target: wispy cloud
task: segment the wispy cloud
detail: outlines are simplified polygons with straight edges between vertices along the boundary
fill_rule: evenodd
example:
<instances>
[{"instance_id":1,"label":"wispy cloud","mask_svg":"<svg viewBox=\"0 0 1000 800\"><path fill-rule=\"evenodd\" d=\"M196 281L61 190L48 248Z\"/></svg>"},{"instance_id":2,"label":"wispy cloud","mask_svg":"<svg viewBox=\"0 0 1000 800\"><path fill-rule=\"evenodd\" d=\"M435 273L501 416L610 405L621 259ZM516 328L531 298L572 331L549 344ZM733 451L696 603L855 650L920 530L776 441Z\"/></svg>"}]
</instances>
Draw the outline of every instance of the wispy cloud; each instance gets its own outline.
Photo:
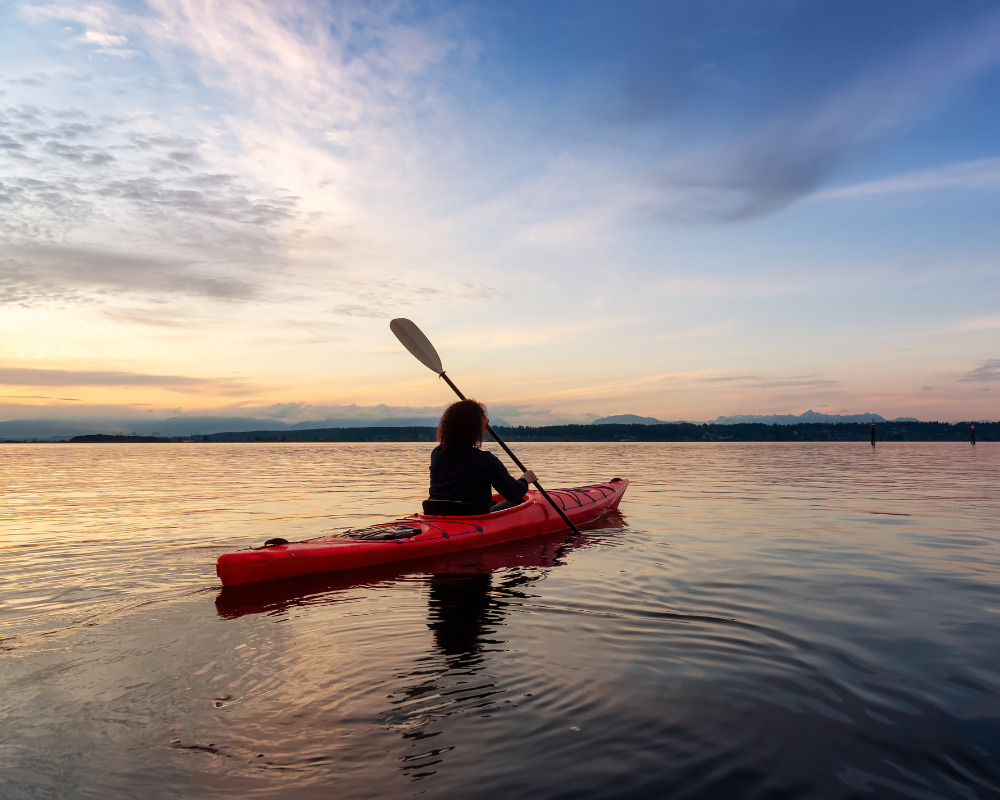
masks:
<instances>
[{"instance_id":1,"label":"wispy cloud","mask_svg":"<svg viewBox=\"0 0 1000 800\"><path fill-rule=\"evenodd\" d=\"M942 166L932 169L915 171L884 179L824 190L816 193L815 198L822 199L861 197L883 194L917 192L939 189L972 189L1000 187L1000 158L991 158Z\"/></svg>"},{"instance_id":2,"label":"wispy cloud","mask_svg":"<svg viewBox=\"0 0 1000 800\"><path fill-rule=\"evenodd\" d=\"M181 85L194 73L220 110L192 107L182 115L162 116L147 108L99 116L33 107L12 105L0 120L0 200L6 212L0 219L0 235L20 247L1 264L0 302L27 306L82 301L106 304L112 291L153 299L160 293L229 302L295 298L343 317L385 317L398 306L460 298L485 302L501 294L469 271L459 277L410 266L420 247L437 248L434 233L411 219L426 217L443 184L438 172L462 173L454 154L463 152L455 104L444 86L457 72L442 65L447 58L463 59L454 16L447 12L420 20L393 4L350 2L330 6L307 2L271 4L240 0L216 5L180 0L153 0L140 15L112 4L29 6L22 11L31 22L65 25L64 48L135 48ZM165 86L176 102L191 103L190 86Z\"/></svg>"},{"instance_id":3,"label":"wispy cloud","mask_svg":"<svg viewBox=\"0 0 1000 800\"><path fill-rule=\"evenodd\" d=\"M658 374L604 382L598 384L548 392L544 396L551 401L564 400L584 400L597 401L620 397L637 397L641 395L658 394L668 391L676 392L686 388L717 384L721 384L718 391L752 390L756 392L787 389L812 391L835 389L842 386L842 381L821 375L767 376L748 374L727 375L718 373L723 370L697 370L695 371Z\"/></svg>"},{"instance_id":4,"label":"wispy cloud","mask_svg":"<svg viewBox=\"0 0 1000 800\"><path fill-rule=\"evenodd\" d=\"M432 406L400 406L384 404L369 405L347 404L317 405L304 402L287 402L260 406L243 404L237 407L230 407L224 410L237 412L241 415L270 417L291 422L314 421L333 418L338 419L384 419L429 416L439 416L446 407L442 405Z\"/></svg>"},{"instance_id":5,"label":"wispy cloud","mask_svg":"<svg viewBox=\"0 0 1000 800\"><path fill-rule=\"evenodd\" d=\"M239 278L198 274L198 267L188 262L138 253L111 251L98 247L44 245L35 247L9 247L6 256L0 256L0 303L29 305L56 297L67 299L79 296L81 292L99 292L103 290L114 290L160 296L173 294L192 295L220 300L252 298L256 293L256 287Z\"/></svg>"},{"instance_id":6,"label":"wispy cloud","mask_svg":"<svg viewBox=\"0 0 1000 800\"><path fill-rule=\"evenodd\" d=\"M955 329L961 331L969 331L992 330L1000 328L1000 315L988 315L964 320L956 325Z\"/></svg>"},{"instance_id":7,"label":"wispy cloud","mask_svg":"<svg viewBox=\"0 0 1000 800\"><path fill-rule=\"evenodd\" d=\"M508 323L485 320L473 329L455 331L439 339L441 346L450 349L497 349L511 347L535 347L557 343L577 342L592 334L613 328L622 319L609 315L587 318L579 321L548 323L537 322L528 328Z\"/></svg>"},{"instance_id":8,"label":"wispy cloud","mask_svg":"<svg viewBox=\"0 0 1000 800\"><path fill-rule=\"evenodd\" d=\"M979 367L965 373L963 377L959 381L964 382L1000 381L1000 359L990 359L981 363Z\"/></svg>"},{"instance_id":9,"label":"wispy cloud","mask_svg":"<svg viewBox=\"0 0 1000 800\"><path fill-rule=\"evenodd\" d=\"M71 402L80 402L80 398L71 398L33 395L0 395L2 397L14 399L34 399L55 400Z\"/></svg>"},{"instance_id":10,"label":"wispy cloud","mask_svg":"<svg viewBox=\"0 0 1000 800\"><path fill-rule=\"evenodd\" d=\"M760 390L794 388L828 389L840 387L843 381L831 379L821 375L810 375L779 377L765 377L754 375L740 375L697 378L696 381L706 383L740 383L742 388L756 389Z\"/></svg>"},{"instance_id":11,"label":"wispy cloud","mask_svg":"<svg viewBox=\"0 0 1000 800\"><path fill-rule=\"evenodd\" d=\"M205 378L171 375L158 375L119 371L79 371L59 369L21 368L0 368L0 385L40 387L44 386L61 387L156 387L174 391L212 390L225 393L246 392L251 388L246 381L223 378Z\"/></svg>"},{"instance_id":12,"label":"wispy cloud","mask_svg":"<svg viewBox=\"0 0 1000 800\"><path fill-rule=\"evenodd\" d=\"M949 103L958 87L1000 66L1000 14L993 13L955 30L933 36L886 57L881 66L847 84L822 92L810 103L799 104L711 146L700 149L646 151L637 157L642 169L635 172L617 148L590 144L557 152L533 173L462 214L465 221L475 224L487 219L507 221L520 243L543 246L584 247L606 240L612 231L640 223L687 225L738 223L767 217L820 190L844 159L867 142L905 130ZM1000 185L1000 159L984 160L820 193L822 198L935 188ZM701 279L688 276L681 279L694 286Z\"/></svg>"},{"instance_id":13,"label":"wispy cloud","mask_svg":"<svg viewBox=\"0 0 1000 800\"><path fill-rule=\"evenodd\" d=\"M686 156L682 163L662 169L660 178L650 184L660 195L645 204L642 213L650 219L677 222L736 222L764 217L817 190L846 155L863 142L918 121L947 102L954 88L1000 64L1000 14L993 13L975 21L963 30L924 41L847 88L829 95L814 105L783 114L734 145Z\"/></svg>"},{"instance_id":14,"label":"wispy cloud","mask_svg":"<svg viewBox=\"0 0 1000 800\"><path fill-rule=\"evenodd\" d=\"M732 329L732 323L728 322L718 322L698 326L686 330L667 332L654 337L659 340L685 339L706 336L718 336L723 334Z\"/></svg>"},{"instance_id":15,"label":"wispy cloud","mask_svg":"<svg viewBox=\"0 0 1000 800\"><path fill-rule=\"evenodd\" d=\"M279 255L278 241L272 229L295 219L296 198L262 187L251 188L231 175L199 170L201 142L167 133L149 132L147 122L21 106L0 110L0 128L7 149L0 153L0 205L0 232L7 245L0 259L0 304L32 305L88 297L96 302L108 290L149 295L182 294L225 300L254 298L261 277L253 274L262 263Z\"/></svg>"}]
</instances>

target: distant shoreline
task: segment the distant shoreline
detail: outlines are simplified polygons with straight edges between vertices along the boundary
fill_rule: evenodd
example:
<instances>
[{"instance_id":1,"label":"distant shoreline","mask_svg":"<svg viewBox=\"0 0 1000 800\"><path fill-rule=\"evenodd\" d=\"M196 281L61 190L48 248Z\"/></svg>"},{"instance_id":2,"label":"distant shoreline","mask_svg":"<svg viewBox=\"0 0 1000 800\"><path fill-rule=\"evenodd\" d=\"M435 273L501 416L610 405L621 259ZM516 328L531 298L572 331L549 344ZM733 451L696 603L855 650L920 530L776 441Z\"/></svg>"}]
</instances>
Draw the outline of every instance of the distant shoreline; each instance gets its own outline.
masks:
<instances>
[{"instance_id":1,"label":"distant shoreline","mask_svg":"<svg viewBox=\"0 0 1000 800\"><path fill-rule=\"evenodd\" d=\"M652 425L628 424L498 427L497 431L506 440L512 442L701 442L737 441L742 442L871 441L871 425L859 423L806 423L787 425L752 423L718 424L677 423ZM35 441L40 444L55 441L82 443L271 442L434 442L435 427L407 427L334 428L293 431L271 431L265 430L168 437L93 434L62 440ZM876 441L969 441L971 423L907 422L881 422L875 426ZM1000 422L976 422L976 438L978 442L1000 441ZM3 443L32 443L28 440L7 440Z\"/></svg>"}]
</instances>

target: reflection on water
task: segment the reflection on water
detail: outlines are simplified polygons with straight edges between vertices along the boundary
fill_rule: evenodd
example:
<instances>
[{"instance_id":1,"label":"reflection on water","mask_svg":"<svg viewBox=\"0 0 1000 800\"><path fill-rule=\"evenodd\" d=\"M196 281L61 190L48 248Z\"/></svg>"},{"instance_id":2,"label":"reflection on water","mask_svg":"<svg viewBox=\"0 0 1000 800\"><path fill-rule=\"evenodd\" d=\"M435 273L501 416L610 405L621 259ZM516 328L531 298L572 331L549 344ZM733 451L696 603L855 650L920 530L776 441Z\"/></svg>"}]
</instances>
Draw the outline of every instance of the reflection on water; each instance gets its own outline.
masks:
<instances>
[{"instance_id":1,"label":"reflection on water","mask_svg":"<svg viewBox=\"0 0 1000 800\"><path fill-rule=\"evenodd\" d=\"M488 574L455 574L444 573L431 576L429 601L430 611L428 626L434 633L434 643L446 657L449 668L473 669L482 662L483 634L488 622L495 626L501 624L503 602L493 603L491 598L492 576ZM493 640L490 644L503 644Z\"/></svg>"},{"instance_id":2,"label":"reflection on water","mask_svg":"<svg viewBox=\"0 0 1000 800\"><path fill-rule=\"evenodd\" d=\"M423 496L427 445L14 446L0 453L10 489L0 510L0 649L0 797L328 797L711 798L1000 797L1000 495L1000 448L990 445L777 445L621 444L524 446L524 458L554 486L596 482L620 473L634 479L620 509L575 538L559 534L404 565L220 589L212 571L218 553L277 535L299 538L411 512Z\"/></svg>"},{"instance_id":3,"label":"reflection on water","mask_svg":"<svg viewBox=\"0 0 1000 800\"><path fill-rule=\"evenodd\" d=\"M525 590L545 577L547 569L560 566L571 551L594 547L612 547L620 541L628 522L614 509L600 519L584 525L581 534L556 533L482 549L433 557L414 562L249 585L223 587L216 600L217 613L223 619L235 619L248 614L280 614L297 607L343 602L357 588L386 586L407 578L422 578L427 588L427 622L436 654L422 654L398 678L400 685L387 697L388 707L378 716L386 729L398 731L407 748L399 758L402 774L413 781L431 777L455 745L424 747L422 743L446 732L434 723L461 712L486 715L495 704L513 702L503 696L509 692L488 676L490 653L504 654L507 643L502 631L508 607L529 598ZM204 745L187 745L202 750Z\"/></svg>"},{"instance_id":4,"label":"reflection on water","mask_svg":"<svg viewBox=\"0 0 1000 800\"><path fill-rule=\"evenodd\" d=\"M444 664L435 670L415 670L411 675L417 681L389 697L393 706L406 709L408 715L412 715L414 706L420 706L422 716L433 711L447 713L457 706L474 704L480 708L487 708L494 702L493 698L502 691L493 680L476 680L485 662L484 650L491 646L502 648L504 641L486 638L487 634L496 634L496 628L502 624L503 602L494 602L491 595L492 578L490 574L454 574L444 573L431 576L429 598L430 612L428 626L434 634L434 643L444 657ZM405 770L411 778L430 777L452 746L434 748L424 753L401 756ZM435 732L423 729L419 730L419 740L430 738ZM402 735L406 738L416 737L416 732L408 731Z\"/></svg>"}]
</instances>

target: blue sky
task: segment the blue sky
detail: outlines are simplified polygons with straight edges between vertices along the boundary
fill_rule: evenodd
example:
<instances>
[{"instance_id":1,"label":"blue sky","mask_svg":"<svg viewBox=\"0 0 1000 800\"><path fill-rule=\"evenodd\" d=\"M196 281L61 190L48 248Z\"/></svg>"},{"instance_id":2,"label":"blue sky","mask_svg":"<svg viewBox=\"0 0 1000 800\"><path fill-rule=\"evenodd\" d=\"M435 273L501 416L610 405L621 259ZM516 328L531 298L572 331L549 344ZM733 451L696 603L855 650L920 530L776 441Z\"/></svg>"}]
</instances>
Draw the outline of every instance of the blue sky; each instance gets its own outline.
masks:
<instances>
[{"instance_id":1,"label":"blue sky","mask_svg":"<svg viewBox=\"0 0 1000 800\"><path fill-rule=\"evenodd\" d=\"M307 419L335 416L346 406L436 407L448 393L397 345L387 330L390 317L409 316L426 330L465 389L511 422L583 421L617 412L692 420L739 413L866 412L934 419L995 418L1000 364L1000 225L1000 8L994 3L846 2L556 3L205 3L159 0L145 4L0 3L0 320L0 418L213 413Z\"/></svg>"}]
</instances>

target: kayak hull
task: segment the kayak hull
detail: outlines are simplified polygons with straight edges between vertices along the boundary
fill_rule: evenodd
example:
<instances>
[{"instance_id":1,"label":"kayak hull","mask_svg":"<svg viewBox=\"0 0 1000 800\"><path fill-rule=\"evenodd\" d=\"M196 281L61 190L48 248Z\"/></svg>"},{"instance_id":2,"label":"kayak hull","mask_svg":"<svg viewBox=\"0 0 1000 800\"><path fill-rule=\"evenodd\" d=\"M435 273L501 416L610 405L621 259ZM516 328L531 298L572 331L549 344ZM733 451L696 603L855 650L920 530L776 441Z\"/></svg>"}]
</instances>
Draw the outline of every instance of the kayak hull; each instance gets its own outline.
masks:
<instances>
[{"instance_id":1,"label":"kayak hull","mask_svg":"<svg viewBox=\"0 0 1000 800\"><path fill-rule=\"evenodd\" d=\"M370 529L408 527L418 532L409 537L386 540L359 540L337 535L326 536L306 541L223 554L217 560L217 574L223 585L228 586L334 571L376 566L465 550L566 529L566 523L537 491L529 491L524 502L512 508L490 514L455 517L419 514L374 526ZM628 484L628 480L616 479L608 483L573 489L550 490L549 494L576 525L587 523L618 506Z\"/></svg>"}]
</instances>

